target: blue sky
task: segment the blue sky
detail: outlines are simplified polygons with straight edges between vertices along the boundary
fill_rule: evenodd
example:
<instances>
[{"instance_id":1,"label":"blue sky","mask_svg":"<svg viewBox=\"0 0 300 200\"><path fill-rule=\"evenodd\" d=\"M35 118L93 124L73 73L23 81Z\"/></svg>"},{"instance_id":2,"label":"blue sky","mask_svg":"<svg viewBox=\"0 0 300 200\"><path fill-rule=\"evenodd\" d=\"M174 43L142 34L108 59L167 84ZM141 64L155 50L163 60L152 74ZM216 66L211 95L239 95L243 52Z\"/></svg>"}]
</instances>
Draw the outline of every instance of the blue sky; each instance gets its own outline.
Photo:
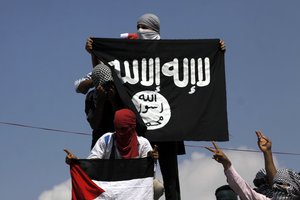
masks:
<instances>
[{"instance_id":1,"label":"blue sky","mask_svg":"<svg viewBox=\"0 0 300 200\"><path fill-rule=\"evenodd\" d=\"M91 68L90 57L84 49L86 38L90 36L118 38L122 32L135 32L137 18L145 13L152 12L160 17L162 38L197 39L220 38L225 39L227 50L225 54L228 110L230 141L221 143L221 147L257 149L254 131L260 129L273 140L273 151L292 152L299 153L300 91L299 77L300 71L300 24L299 1L295 0L240 1L236 0L218 1L199 0L183 1L174 0L156 1L80 1L60 0L44 1L30 0L26 1L8 0L1 0L0 5L0 89L1 93L0 104L0 121L18 123L51 128L90 133L90 129L84 115L84 96L75 93L73 84L75 79L79 78L89 72ZM3 157L0 163L1 189L1 199L38 199L42 193L69 179L69 168L65 165L63 148L67 148L80 157L86 157L89 151L91 137L23 128L0 124L0 151ZM211 165L210 154L205 149L187 147L188 153L180 158L183 199L187 199L187 190L184 184L190 175L186 170L190 164L197 169ZM260 161L260 154L246 153L234 153L234 162L242 168L249 169L256 158ZM278 165L299 170L299 156L276 155ZM221 173L216 179L224 181L221 165L215 169ZM191 145L210 145L206 142L186 142ZM248 177L255 177L252 170ZM263 163L258 163L256 167L263 166ZM199 187L204 183L198 180Z\"/></svg>"}]
</instances>

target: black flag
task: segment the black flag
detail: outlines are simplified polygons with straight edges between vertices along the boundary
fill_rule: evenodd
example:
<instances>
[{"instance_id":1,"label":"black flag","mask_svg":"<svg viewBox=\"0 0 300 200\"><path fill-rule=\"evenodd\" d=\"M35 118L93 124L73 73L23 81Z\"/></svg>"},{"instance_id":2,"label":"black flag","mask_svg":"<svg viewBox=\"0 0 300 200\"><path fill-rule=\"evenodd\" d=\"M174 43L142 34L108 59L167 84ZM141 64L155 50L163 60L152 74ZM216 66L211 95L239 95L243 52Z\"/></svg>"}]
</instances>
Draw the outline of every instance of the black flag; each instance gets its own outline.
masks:
<instances>
[{"instance_id":1,"label":"black flag","mask_svg":"<svg viewBox=\"0 0 300 200\"><path fill-rule=\"evenodd\" d=\"M151 141L178 141L187 140L198 141L202 140L209 141L213 140L218 141L228 141L228 135L227 112L224 57L224 52L220 50L219 39L191 40L140 40L97 38L93 38L93 52L98 59L109 65L114 73L115 84L122 99L129 108L134 109L139 116L139 122L144 124L147 128L145 135Z\"/></svg>"}]
</instances>

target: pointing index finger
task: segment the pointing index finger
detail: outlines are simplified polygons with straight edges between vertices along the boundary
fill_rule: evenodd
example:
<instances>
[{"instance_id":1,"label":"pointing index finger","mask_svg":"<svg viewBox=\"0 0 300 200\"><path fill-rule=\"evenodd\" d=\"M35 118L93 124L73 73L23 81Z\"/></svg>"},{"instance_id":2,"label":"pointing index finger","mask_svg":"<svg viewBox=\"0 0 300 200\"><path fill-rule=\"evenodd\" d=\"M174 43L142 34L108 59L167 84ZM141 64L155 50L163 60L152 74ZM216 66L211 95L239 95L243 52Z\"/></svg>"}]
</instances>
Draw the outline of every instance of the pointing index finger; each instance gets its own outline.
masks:
<instances>
[{"instance_id":1,"label":"pointing index finger","mask_svg":"<svg viewBox=\"0 0 300 200\"><path fill-rule=\"evenodd\" d=\"M68 149L64 149L64 150L68 155L73 154L67 150Z\"/></svg>"}]
</instances>

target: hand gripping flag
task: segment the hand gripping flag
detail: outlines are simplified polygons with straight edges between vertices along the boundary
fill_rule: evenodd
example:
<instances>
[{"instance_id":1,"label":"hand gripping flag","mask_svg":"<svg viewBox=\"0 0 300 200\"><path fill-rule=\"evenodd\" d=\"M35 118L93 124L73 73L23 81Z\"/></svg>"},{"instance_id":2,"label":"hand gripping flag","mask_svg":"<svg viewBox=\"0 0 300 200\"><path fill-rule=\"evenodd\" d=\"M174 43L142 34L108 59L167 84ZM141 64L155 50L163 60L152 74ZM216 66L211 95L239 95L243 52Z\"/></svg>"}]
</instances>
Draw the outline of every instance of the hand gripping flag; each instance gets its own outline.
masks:
<instances>
[{"instance_id":1,"label":"hand gripping flag","mask_svg":"<svg viewBox=\"0 0 300 200\"><path fill-rule=\"evenodd\" d=\"M212 140L219 141L224 141L228 140L227 110L225 77L224 54L220 49L219 39L193 40L140 40L97 38L93 38L93 52L99 60L110 66L112 70L116 87L125 105L135 111L138 117L138 123L143 124L147 129L144 135L151 141L183 141L181 140L208 141Z\"/></svg>"},{"instance_id":2,"label":"hand gripping flag","mask_svg":"<svg viewBox=\"0 0 300 200\"><path fill-rule=\"evenodd\" d=\"M153 187L154 165L153 159L149 158L143 158L139 159L118 159L114 160L94 159L80 159L72 161L70 165L70 169L72 181L72 200L94 200L92 199L101 200L130 200L134 199L153 200Z\"/></svg>"}]
</instances>

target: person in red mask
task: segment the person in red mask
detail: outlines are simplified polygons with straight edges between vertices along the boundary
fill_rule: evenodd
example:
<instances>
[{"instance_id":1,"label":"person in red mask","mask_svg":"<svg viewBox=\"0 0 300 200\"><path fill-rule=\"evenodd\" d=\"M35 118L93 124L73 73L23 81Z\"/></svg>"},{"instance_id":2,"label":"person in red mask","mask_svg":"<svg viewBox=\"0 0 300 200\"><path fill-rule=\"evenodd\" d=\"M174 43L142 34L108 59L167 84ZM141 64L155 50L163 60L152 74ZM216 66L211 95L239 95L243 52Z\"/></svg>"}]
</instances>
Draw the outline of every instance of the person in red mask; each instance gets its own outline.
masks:
<instances>
[{"instance_id":1,"label":"person in red mask","mask_svg":"<svg viewBox=\"0 0 300 200\"><path fill-rule=\"evenodd\" d=\"M144 158L150 156L156 161L159 157L156 145L153 150L149 142L146 138L137 135L136 128L136 117L134 112L128 109L122 109L115 112L114 120L115 132L109 132L100 137L89 154L88 159L125 159ZM161 183L157 182L154 178L153 187L154 185L154 199L159 199L163 195L164 189ZM71 159L77 159L77 157L66 149L63 150L67 153L66 159L66 163L69 164Z\"/></svg>"},{"instance_id":2,"label":"person in red mask","mask_svg":"<svg viewBox=\"0 0 300 200\"><path fill-rule=\"evenodd\" d=\"M109 132L100 137L89 154L88 159L121 159L144 158L150 156L154 159L158 159L158 153L156 145L153 150L149 142L146 138L137 135L136 130L136 117L134 112L129 109L122 109L117 111L116 111L114 119L115 132ZM76 159L76 156L65 149L66 154L67 152L66 162L68 163L70 159Z\"/></svg>"},{"instance_id":3,"label":"person in red mask","mask_svg":"<svg viewBox=\"0 0 300 200\"><path fill-rule=\"evenodd\" d=\"M143 158L151 155L154 159L158 159L158 153L156 149L153 150L149 142L146 138L137 135L136 128L136 117L134 112L128 109L122 109L115 112L114 122L115 132L113 133L109 132L100 137L91 151L88 159L98 158L103 159L122 159L139 158Z\"/></svg>"}]
</instances>

